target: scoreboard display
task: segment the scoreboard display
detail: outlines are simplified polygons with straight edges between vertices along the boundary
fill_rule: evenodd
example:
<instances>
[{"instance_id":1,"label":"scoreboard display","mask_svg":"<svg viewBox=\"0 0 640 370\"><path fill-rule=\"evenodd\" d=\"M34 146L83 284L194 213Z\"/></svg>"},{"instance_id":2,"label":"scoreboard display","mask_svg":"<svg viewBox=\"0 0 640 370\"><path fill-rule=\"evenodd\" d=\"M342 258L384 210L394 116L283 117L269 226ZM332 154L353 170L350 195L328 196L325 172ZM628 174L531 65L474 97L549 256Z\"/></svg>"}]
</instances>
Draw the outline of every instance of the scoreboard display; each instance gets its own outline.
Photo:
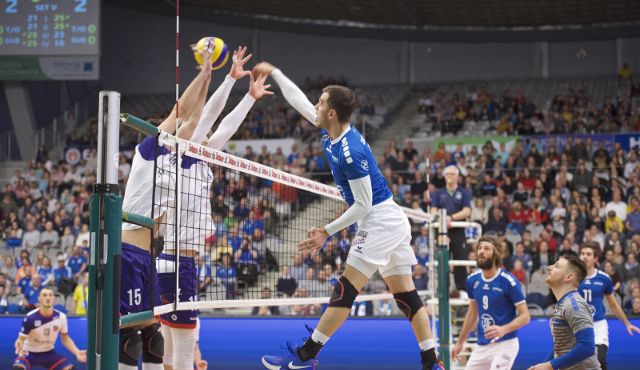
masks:
<instances>
[{"instance_id":1,"label":"scoreboard display","mask_svg":"<svg viewBox=\"0 0 640 370\"><path fill-rule=\"evenodd\" d=\"M32 56L49 55L99 55L99 24L100 4L99 0L0 0L0 55Z\"/></svg>"}]
</instances>

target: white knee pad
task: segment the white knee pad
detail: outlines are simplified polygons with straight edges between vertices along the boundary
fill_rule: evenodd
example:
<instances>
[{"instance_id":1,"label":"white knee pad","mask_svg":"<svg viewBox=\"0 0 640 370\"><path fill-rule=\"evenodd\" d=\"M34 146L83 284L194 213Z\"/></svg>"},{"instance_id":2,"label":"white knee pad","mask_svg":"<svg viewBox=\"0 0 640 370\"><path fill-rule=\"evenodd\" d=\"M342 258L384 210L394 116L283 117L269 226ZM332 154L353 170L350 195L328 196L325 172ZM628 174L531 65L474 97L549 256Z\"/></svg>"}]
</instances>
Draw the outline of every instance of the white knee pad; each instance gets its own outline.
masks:
<instances>
[{"instance_id":1,"label":"white knee pad","mask_svg":"<svg viewBox=\"0 0 640 370\"><path fill-rule=\"evenodd\" d=\"M174 328L168 327L169 331L171 331L172 351L172 365L174 370L192 370L194 362L194 353L196 341L196 329L186 329ZM165 351L165 359L167 359Z\"/></svg>"}]
</instances>

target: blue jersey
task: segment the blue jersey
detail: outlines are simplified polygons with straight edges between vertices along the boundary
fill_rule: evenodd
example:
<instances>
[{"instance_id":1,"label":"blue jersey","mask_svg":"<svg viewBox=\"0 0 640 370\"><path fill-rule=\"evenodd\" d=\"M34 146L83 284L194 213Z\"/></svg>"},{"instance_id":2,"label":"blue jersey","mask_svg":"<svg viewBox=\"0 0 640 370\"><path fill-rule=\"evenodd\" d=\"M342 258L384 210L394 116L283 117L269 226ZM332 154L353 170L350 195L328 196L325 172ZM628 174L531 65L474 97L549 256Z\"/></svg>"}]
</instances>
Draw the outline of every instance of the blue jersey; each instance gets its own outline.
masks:
<instances>
[{"instance_id":1,"label":"blue jersey","mask_svg":"<svg viewBox=\"0 0 640 370\"><path fill-rule=\"evenodd\" d=\"M451 194L446 188L436 190L431 196L432 202L432 206L436 208L442 208L446 209L449 216L460 211L466 207L471 207L471 193L465 188L458 186L456 190Z\"/></svg>"},{"instance_id":2,"label":"blue jersey","mask_svg":"<svg viewBox=\"0 0 640 370\"><path fill-rule=\"evenodd\" d=\"M585 279L580 285L578 289L582 296L590 306L593 314L593 320L596 321L604 320L605 318L604 296L609 295L613 293L613 283L610 277L602 271L596 269L596 273L591 276L587 276Z\"/></svg>"},{"instance_id":3,"label":"blue jersey","mask_svg":"<svg viewBox=\"0 0 640 370\"><path fill-rule=\"evenodd\" d=\"M383 176L378 168L372 152L366 141L355 128L351 127L339 137L333 140L327 136L323 139L323 147L328 160L333 177L340 192L343 199L351 206L354 202L354 197L348 181L370 176L372 188L372 205L374 206L390 198L392 194Z\"/></svg>"},{"instance_id":4,"label":"blue jersey","mask_svg":"<svg viewBox=\"0 0 640 370\"><path fill-rule=\"evenodd\" d=\"M79 256L70 256L67 262L67 265L71 270L74 275L81 271L81 267L87 263L87 259L82 255L77 255Z\"/></svg>"},{"instance_id":5,"label":"blue jersey","mask_svg":"<svg viewBox=\"0 0 640 370\"><path fill-rule=\"evenodd\" d=\"M497 275L490 279L485 279L480 271L474 273L468 276L466 283L467 291L469 298L476 301L478 309L478 345L488 345L491 341L484 337L484 330L488 327L494 325L505 325L512 321L516 318L516 304L525 304L525 298L520 284L516 278L504 269L500 269ZM517 337L517 330L498 339L499 342Z\"/></svg>"}]
</instances>

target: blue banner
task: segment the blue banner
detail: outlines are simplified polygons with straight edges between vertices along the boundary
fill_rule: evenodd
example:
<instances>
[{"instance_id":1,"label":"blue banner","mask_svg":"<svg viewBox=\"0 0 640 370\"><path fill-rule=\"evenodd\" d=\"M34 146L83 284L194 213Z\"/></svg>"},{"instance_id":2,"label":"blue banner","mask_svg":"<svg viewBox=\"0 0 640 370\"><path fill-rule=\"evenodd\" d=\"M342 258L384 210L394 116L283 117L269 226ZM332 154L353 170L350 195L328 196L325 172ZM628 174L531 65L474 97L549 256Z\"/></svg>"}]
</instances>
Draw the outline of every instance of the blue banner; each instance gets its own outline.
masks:
<instances>
[{"instance_id":1,"label":"blue banner","mask_svg":"<svg viewBox=\"0 0 640 370\"><path fill-rule=\"evenodd\" d=\"M620 145L626 152L633 148L638 148L640 145L640 133L635 133L631 134L615 134L615 143Z\"/></svg>"},{"instance_id":2,"label":"blue banner","mask_svg":"<svg viewBox=\"0 0 640 370\"><path fill-rule=\"evenodd\" d=\"M538 144L538 152L545 152L552 138L556 141L556 148L559 154L563 152L568 139L570 138L574 140L577 138L581 138L584 143L587 138L591 138L593 144L591 149L595 151L598 147L599 143L604 143L607 150L611 152L614 148L615 136L611 134L566 134L562 135L545 135L523 136L522 137L526 144L529 144L532 140L536 140Z\"/></svg>"},{"instance_id":3,"label":"blue banner","mask_svg":"<svg viewBox=\"0 0 640 370\"><path fill-rule=\"evenodd\" d=\"M318 318L202 318L200 344L203 357L209 362L209 369L261 369L260 357L265 354L280 354L287 341L301 344L303 337L309 336L303 324L314 326ZM420 355L410 325L406 319L392 318L350 318L332 338L320 356L320 367L324 369L420 369ZM543 360L552 349L552 341L548 319L534 319L519 331L520 349L514 370L523 370ZM640 339L637 335L633 337L628 335L623 325L617 320L609 320L610 348L608 354L609 370L640 370L640 364L629 360L636 357ZM4 340L0 341L0 369L10 369L15 356L13 344L21 325L22 317L0 318L0 332L5 333ZM87 321L83 318L69 318L69 330L72 338L80 348L86 348L87 338ZM58 341L56 349L74 363L78 370L86 368L77 364L75 359ZM633 325L640 326L640 319L632 319Z\"/></svg>"}]
</instances>

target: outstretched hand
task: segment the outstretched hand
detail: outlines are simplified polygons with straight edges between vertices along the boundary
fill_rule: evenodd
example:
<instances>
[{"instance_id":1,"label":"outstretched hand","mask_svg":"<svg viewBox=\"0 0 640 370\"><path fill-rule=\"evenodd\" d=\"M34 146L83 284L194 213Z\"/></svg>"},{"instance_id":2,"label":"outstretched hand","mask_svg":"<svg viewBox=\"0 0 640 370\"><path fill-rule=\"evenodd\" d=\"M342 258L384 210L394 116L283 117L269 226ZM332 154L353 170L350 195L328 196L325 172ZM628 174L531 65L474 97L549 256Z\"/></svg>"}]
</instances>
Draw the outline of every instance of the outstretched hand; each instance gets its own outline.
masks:
<instances>
[{"instance_id":1,"label":"outstretched hand","mask_svg":"<svg viewBox=\"0 0 640 370\"><path fill-rule=\"evenodd\" d=\"M273 95L274 93L268 90L271 86L270 84L265 84L266 79L269 75L263 74L256 77L250 73L250 83L249 90L248 94L256 100L258 100L265 95Z\"/></svg>"},{"instance_id":2,"label":"outstretched hand","mask_svg":"<svg viewBox=\"0 0 640 370\"><path fill-rule=\"evenodd\" d=\"M309 251L313 254L317 253L323 246L327 239L328 239L329 235L324 228L318 228L314 227L309 229L307 233L308 239L301 242L297 245L299 251Z\"/></svg>"},{"instance_id":3,"label":"outstretched hand","mask_svg":"<svg viewBox=\"0 0 640 370\"><path fill-rule=\"evenodd\" d=\"M229 72L229 76L237 80L251 74L251 71L244 71L243 66L252 58L252 54L247 55L246 57L244 56L247 50L247 46L243 47L241 46L236 50L234 51L232 59L233 63Z\"/></svg>"},{"instance_id":4,"label":"outstretched hand","mask_svg":"<svg viewBox=\"0 0 640 370\"><path fill-rule=\"evenodd\" d=\"M264 62L264 61L259 63L253 68L252 73L255 77L262 74L270 75L276 68L275 66L267 62Z\"/></svg>"},{"instance_id":5,"label":"outstretched hand","mask_svg":"<svg viewBox=\"0 0 640 370\"><path fill-rule=\"evenodd\" d=\"M194 52L199 54L202 60L202 64L196 66L196 69L201 71L204 73L210 73L212 70L212 58L211 50L207 48L198 49L196 43L189 46Z\"/></svg>"},{"instance_id":6,"label":"outstretched hand","mask_svg":"<svg viewBox=\"0 0 640 370\"><path fill-rule=\"evenodd\" d=\"M634 335L634 332L640 334L640 329L637 327L633 325L629 324L626 328L629 335L632 336Z\"/></svg>"},{"instance_id":7,"label":"outstretched hand","mask_svg":"<svg viewBox=\"0 0 640 370\"><path fill-rule=\"evenodd\" d=\"M86 363L87 359L86 352L86 350L80 350L76 355L76 359L81 363Z\"/></svg>"}]
</instances>

